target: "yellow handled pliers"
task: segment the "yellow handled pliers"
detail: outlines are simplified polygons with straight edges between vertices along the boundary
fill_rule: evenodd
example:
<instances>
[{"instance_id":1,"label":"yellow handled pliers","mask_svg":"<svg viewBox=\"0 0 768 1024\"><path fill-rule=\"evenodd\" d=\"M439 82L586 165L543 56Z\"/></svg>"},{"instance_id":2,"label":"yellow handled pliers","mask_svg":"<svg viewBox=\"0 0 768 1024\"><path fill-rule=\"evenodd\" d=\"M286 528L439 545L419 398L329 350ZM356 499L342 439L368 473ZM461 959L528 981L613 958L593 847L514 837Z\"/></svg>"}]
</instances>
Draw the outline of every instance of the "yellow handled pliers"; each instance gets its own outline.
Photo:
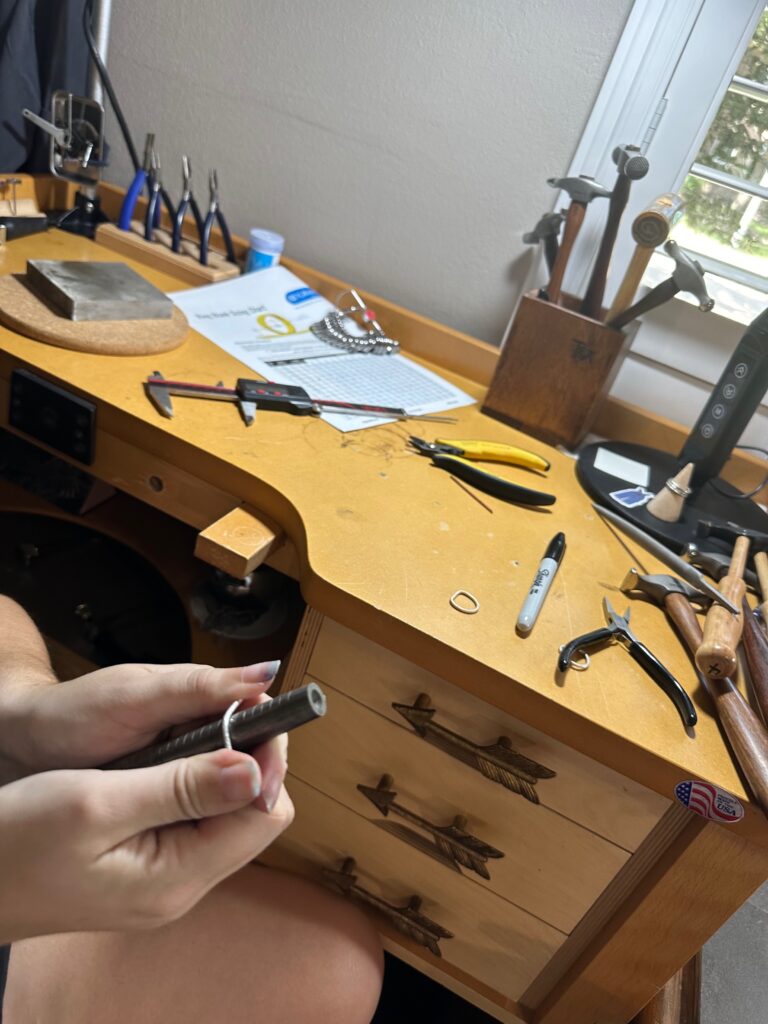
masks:
<instances>
[{"instance_id":1,"label":"yellow handled pliers","mask_svg":"<svg viewBox=\"0 0 768 1024\"><path fill-rule=\"evenodd\" d=\"M438 439L434 442L429 442L417 437L411 436L408 443L419 453L430 457L435 465L452 473L457 477L487 493L510 502L539 506L554 504L556 499L554 495L523 487L503 478L484 471L474 465L472 461L489 461L521 466L542 472L550 469L550 463L542 457L524 449L498 442L471 440Z\"/></svg>"}]
</instances>

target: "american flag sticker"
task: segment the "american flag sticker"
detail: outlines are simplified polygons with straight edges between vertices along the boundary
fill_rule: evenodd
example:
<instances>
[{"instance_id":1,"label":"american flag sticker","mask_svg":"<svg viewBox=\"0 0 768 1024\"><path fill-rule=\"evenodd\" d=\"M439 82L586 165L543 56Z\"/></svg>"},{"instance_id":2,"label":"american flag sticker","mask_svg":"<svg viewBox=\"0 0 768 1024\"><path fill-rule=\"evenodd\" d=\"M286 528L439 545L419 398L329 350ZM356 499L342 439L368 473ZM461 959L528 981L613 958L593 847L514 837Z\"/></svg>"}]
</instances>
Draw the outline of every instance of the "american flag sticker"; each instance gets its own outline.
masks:
<instances>
[{"instance_id":1,"label":"american flag sticker","mask_svg":"<svg viewBox=\"0 0 768 1024\"><path fill-rule=\"evenodd\" d=\"M712 784L700 781L685 781L678 784L675 788L675 796L677 800L694 812L706 819L723 823L734 823L740 821L744 815L744 808L738 799L729 793Z\"/></svg>"}]
</instances>

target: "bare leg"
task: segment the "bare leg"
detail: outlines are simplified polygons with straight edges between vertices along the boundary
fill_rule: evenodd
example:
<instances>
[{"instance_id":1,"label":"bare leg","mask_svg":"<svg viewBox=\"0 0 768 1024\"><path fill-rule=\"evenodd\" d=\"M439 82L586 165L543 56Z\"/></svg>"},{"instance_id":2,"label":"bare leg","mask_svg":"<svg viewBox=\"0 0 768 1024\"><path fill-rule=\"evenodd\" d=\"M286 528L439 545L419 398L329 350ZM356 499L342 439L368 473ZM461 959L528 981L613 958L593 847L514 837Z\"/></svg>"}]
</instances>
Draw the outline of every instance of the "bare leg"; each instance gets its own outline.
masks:
<instances>
[{"instance_id":1,"label":"bare leg","mask_svg":"<svg viewBox=\"0 0 768 1024\"><path fill-rule=\"evenodd\" d=\"M181 920L155 930L145 932L72 934L27 940L13 945L5 1004L6 1024L189 1024L368 1024L376 1008L384 968L379 938L364 916L345 901L302 879L251 865L220 884Z\"/></svg>"}]
</instances>

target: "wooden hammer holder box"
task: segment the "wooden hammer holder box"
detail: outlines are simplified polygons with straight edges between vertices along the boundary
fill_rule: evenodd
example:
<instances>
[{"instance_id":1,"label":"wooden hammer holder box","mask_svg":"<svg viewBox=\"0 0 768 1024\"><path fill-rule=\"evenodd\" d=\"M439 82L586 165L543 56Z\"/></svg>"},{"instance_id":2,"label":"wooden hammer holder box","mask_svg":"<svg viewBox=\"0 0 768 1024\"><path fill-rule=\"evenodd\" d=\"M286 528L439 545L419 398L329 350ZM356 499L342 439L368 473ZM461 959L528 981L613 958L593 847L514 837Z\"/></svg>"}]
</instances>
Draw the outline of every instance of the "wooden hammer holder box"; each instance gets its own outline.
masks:
<instances>
[{"instance_id":1,"label":"wooden hammer holder box","mask_svg":"<svg viewBox=\"0 0 768 1024\"><path fill-rule=\"evenodd\" d=\"M504 343L482 408L483 412L548 443L572 449L584 438L612 384L634 336L633 328L625 333L576 312L577 299L563 294L564 306L545 301L530 293L522 296Z\"/></svg>"}]
</instances>

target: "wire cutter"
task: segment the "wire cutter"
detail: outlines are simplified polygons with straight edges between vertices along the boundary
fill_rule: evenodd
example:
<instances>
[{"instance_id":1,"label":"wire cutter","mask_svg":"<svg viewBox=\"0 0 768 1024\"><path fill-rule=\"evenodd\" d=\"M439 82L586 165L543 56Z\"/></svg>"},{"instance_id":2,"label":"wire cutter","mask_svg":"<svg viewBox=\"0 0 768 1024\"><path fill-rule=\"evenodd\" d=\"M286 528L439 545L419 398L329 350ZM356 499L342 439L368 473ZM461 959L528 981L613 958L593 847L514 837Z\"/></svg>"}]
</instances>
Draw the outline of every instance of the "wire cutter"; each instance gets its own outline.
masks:
<instances>
[{"instance_id":1,"label":"wire cutter","mask_svg":"<svg viewBox=\"0 0 768 1024\"><path fill-rule=\"evenodd\" d=\"M510 502L535 506L553 505L557 499L553 495L524 487L472 465L472 461L482 460L522 466L531 469L545 471L551 467L549 462L532 452L503 443L471 440L439 440L429 442L413 435L409 439L410 446L421 454L430 457L434 465L446 470L483 492Z\"/></svg>"},{"instance_id":2,"label":"wire cutter","mask_svg":"<svg viewBox=\"0 0 768 1024\"><path fill-rule=\"evenodd\" d=\"M216 170L212 170L209 174L210 201L200 238L200 251L199 262L203 265L207 265L210 235L215 220L217 222L225 245L227 260L233 263L237 262L230 232L226 221L219 207L219 196L217 174Z\"/></svg>"},{"instance_id":3,"label":"wire cutter","mask_svg":"<svg viewBox=\"0 0 768 1024\"><path fill-rule=\"evenodd\" d=\"M648 648L633 634L629 626L630 608L621 616L613 608L605 596L602 603L607 626L577 637L561 647L558 663L558 670L563 673L569 668L586 669L589 664L589 658L584 649L608 642L617 642L624 646L633 658L673 702L685 726L694 726L697 721L697 713L688 695L679 682ZM573 660L578 653L584 653L584 663Z\"/></svg>"},{"instance_id":4,"label":"wire cutter","mask_svg":"<svg viewBox=\"0 0 768 1024\"><path fill-rule=\"evenodd\" d=\"M173 227L171 248L173 252L178 253L180 249L184 219L188 209L192 212L195 222L198 237L202 238L204 227L203 220L196 200L191 189L191 169L188 156L182 155L183 191L177 208Z\"/></svg>"},{"instance_id":5,"label":"wire cutter","mask_svg":"<svg viewBox=\"0 0 768 1024\"><path fill-rule=\"evenodd\" d=\"M144 236L147 241L152 241L154 229L160 223L161 203L166 206L172 225L175 220L176 213L172 204L162 185L160 158L153 149L151 157L151 166L149 174L149 179L150 196L145 213L145 229Z\"/></svg>"}]
</instances>

